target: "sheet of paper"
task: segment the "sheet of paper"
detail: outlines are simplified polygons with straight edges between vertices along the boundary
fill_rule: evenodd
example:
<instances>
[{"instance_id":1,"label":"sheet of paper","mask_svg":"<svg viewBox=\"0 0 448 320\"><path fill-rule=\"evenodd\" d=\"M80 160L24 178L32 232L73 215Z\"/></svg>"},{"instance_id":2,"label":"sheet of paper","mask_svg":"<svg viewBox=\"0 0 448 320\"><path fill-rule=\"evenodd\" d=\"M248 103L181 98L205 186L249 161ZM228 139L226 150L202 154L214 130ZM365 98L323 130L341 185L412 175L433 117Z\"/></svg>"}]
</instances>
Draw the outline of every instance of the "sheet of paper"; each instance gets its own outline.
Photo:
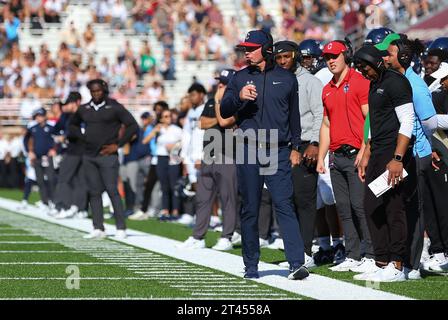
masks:
<instances>
[{"instance_id":1,"label":"sheet of paper","mask_svg":"<svg viewBox=\"0 0 448 320\"><path fill-rule=\"evenodd\" d=\"M378 198L390 189L393 187L387 183L389 172L387 169L385 172L369 184L368 186L375 195ZM408 173L403 168L403 179L407 177Z\"/></svg>"}]
</instances>

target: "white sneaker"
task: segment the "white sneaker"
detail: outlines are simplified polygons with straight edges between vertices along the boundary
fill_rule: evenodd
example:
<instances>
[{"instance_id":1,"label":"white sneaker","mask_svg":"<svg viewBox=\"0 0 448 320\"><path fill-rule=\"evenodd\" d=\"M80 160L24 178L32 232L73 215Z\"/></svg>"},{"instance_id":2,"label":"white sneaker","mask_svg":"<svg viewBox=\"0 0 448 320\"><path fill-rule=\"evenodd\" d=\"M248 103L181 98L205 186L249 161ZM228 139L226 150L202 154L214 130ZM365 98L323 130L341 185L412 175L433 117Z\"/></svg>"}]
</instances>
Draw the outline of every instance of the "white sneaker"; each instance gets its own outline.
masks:
<instances>
[{"instance_id":1,"label":"white sneaker","mask_svg":"<svg viewBox=\"0 0 448 320\"><path fill-rule=\"evenodd\" d=\"M85 239L102 239L106 238L106 233L103 231L99 229L94 229L91 233L84 236L82 237Z\"/></svg>"},{"instance_id":2,"label":"white sneaker","mask_svg":"<svg viewBox=\"0 0 448 320\"><path fill-rule=\"evenodd\" d=\"M420 280L422 278L419 270L410 269L408 268L404 268L404 270L405 276L407 280Z\"/></svg>"},{"instance_id":3,"label":"white sneaker","mask_svg":"<svg viewBox=\"0 0 448 320\"><path fill-rule=\"evenodd\" d=\"M189 225L193 224L194 220L194 217L192 215L188 214L182 214L181 217L175 222L185 225Z\"/></svg>"},{"instance_id":4,"label":"white sneaker","mask_svg":"<svg viewBox=\"0 0 448 320\"><path fill-rule=\"evenodd\" d=\"M115 236L116 239L122 240L127 238L127 235L126 230L117 230Z\"/></svg>"},{"instance_id":5,"label":"white sneaker","mask_svg":"<svg viewBox=\"0 0 448 320\"><path fill-rule=\"evenodd\" d=\"M379 272L375 273L375 276L374 276L369 279L370 281L381 282L397 282L406 281L406 278L404 272L400 270L396 269L394 263L390 262L386 267Z\"/></svg>"},{"instance_id":6,"label":"white sneaker","mask_svg":"<svg viewBox=\"0 0 448 320\"><path fill-rule=\"evenodd\" d=\"M377 266L376 265L376 270L371 272L367 272L359 274L354 275L353 279L356 280L369 281L375 277L377 276L375 275L383 270L383 269Z\"/></svg>"},{"instance_id":7,"label":"white sneaker","mask_svg":"<svg viewBox=\"0 0 448 320\"><path fill-rule=\"evenodd\" d=\"M350 268L350 271L357 273L368 273L375 272L378 268L376 265L375 260L364 257L364 258L361 259L361 263L357 266Z\"/></svg>"},{"instance_id":8,"label":"white sneaker","mask_svg":"<svg viewBox=\"0 0 448 320\"><path fill-rule=\"evenodd\" d=\"M273 242L266 247L267 248L271 249L284 250L284 243L282 239L280 238L276 238Z\"/></svg>"},{"instance_id":9,"label":"white sneaker","mask_svg":"<svg viewBox=\"0 0 448 320\"><path fill-rule=\"evenodd\" d=\"M17 210L25 210L27 209L29 204L28 204L27 200L22 200L20 204L17 208Z\"/></svg>"},{"instance_id":10,"label":"white sneaker","mask_svg":"<svg viewBox=\"0 0 448 320\"><path fill-rule=\"evenodd\" d=\"M84 219L88 218L88 212L86 211L79 211L76 215L76 217L80 219Z\"/></svg>"},{"instance_id":11,"label":"white sneaker","mask_svg":"<svg viewBox=\"0 0 448 320\"><path fill-rule=\"evenodd\" d=\"M198 240L191 236L186 241L182 243L178 246L179 248L194 249L202 249L206 247L205 245L205 241L204 239Z\"/></svg>"},{"instance_id":12,"label":"white sneaker","mask_svg":"<svg viewBox=\"0 0 448 320\"><path fill-rule=\"evenodd\" d=\"M263 248L268 246L269 245L269 241L261 238L259 238L259 244L260 248Z\"/></svg>"},{"instance_id":13,"label":"white sneaker","mask_svg":"<svg viewBox=\"0 0 448 320\"><path fill-rule=\"evenodd\" d=\"M316 265L314 261L313 257L308 256L305 252L305 261L303 266L304 266L309 269L315 267L316 267Z\"/></svg>"},{"instance_id":14,"label":"white sneaker","mask_svg":"<svg viewBox=\"0 0 448 320\"><path fill-rule=\"evenodd\" d=\"M140 210L137 211L137 212L133 214L128 217L129 220L133 220L138 221L147 220L149 219L149 215L144 212Z\"/></svg>"},{"instance_id":15,"label":"white sneaker","mask_svg":"<svg viewBox=\"0 0 448 320\"><path fill-rule=\"evenodd\" d=\"M210 223L209 222L209 227L213 229L214 228L221 224L222 223L220 218L217 216L211 216Z\"/></svg>"},{"instance_id":16,"label":"white sneaker","mask_svg":"<svg viewBox=\"0 0 448 320\"><path fill-rule=\"evenodd\" d=\"M147 214L149 218L153 218L157 216L157 212L156 209L152 208L150 208L147 210Z\"/></svg>"},{"instance_id":17,"label":"white sneaker","mask_svg":"<svg viewBox=\"0 0 448 320\"><path fill-rule=\"evenodd\" d=\"M214 233L215 232L221 232L222 234L223 230L223 226L221 225L219 225L213 228Z\"/></svg>"},{"instance_id":18,"label":"white sneaker","mask_svg":"<svg viewBox=\"0 0 448 320\"><path fill-rule=\"evenodd\" d=\"M241 245L241 235L237 232L235 230L232 236L231 241L232 245Z\"/></svg>"},{"instance_id":19,"label":"white sneaker","mask_svg":"<svg viewBox=\"0 0 448 320\"><path fill-rule=\"evenodd\" d=\"M226 238L220 238L216 244L216 245L212 247L212 249L220 251L225 251L234 249L233 248L233 246L230 240Z\"/></svg>"},{"instance_id":20,"label":"white sneaker","mask_svg":"<svg viewBox=\"0 0 448 320\"><path fill-rule=\"evenodd\" d=\"M444 270L439 266L446 264L448 261L444 254L445 253L438 253L431 256L430 259L423 263L423 269L430 271L436 271L440 272Z\"/></svg>"},{"instance_id":21,"label":"white sneaker","mask_svg":"<svg viewBox=\"0 0 448 320\"><path fill-rule=\"evenodd\" d=\"M104 219L110 219L114 216L113 215L112 213L104 213Z\"/></svg>"},{"instance_id":22,"label":"white sneaker","mask_svg":"<svg viewBox=\"0 0 448 320\"><path fill-rule=\"evenodd\" d=\"M345 258L345 260L341 263L335 266L328 268L332 271L339 272L346 272L351 270L349 269L359 266L361 262L350 258Z\"/></svg>"}]
</instances>

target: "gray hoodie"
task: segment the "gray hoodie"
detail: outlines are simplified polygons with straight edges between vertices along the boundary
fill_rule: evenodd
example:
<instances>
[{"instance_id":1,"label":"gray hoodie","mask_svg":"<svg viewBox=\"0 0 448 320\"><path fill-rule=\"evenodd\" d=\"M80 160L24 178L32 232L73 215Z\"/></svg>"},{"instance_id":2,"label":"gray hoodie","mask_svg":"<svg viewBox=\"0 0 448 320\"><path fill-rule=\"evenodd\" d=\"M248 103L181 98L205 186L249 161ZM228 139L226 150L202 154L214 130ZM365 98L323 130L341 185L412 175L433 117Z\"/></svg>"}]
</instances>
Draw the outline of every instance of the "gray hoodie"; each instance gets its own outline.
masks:
<instances>
[{"instance_id":1,"label":"gray hoodie","mask_svg":"<svg viewBox=\"0 0 448 320\"><path fill-rule=\"evenodd\" d=\"M302 128L301 140L306 141L314 141L319 142L319 133L323 117L323 109L322 96L323 84L316 76L312 75L309 71L300 66L296 72L299 88L299 100L300 120Z\"/></svg>"}]
</instances>

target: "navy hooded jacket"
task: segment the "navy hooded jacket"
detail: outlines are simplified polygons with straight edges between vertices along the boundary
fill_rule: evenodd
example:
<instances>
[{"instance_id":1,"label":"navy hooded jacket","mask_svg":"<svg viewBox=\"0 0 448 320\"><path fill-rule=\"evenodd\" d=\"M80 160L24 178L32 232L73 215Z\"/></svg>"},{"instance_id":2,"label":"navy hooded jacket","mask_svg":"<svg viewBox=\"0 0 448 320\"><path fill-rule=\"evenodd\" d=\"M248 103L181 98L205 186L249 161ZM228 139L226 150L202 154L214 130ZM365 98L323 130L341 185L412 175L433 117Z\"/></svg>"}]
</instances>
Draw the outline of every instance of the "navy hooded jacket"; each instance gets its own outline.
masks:
<instances>
[{"instance_id":1,"label":"navy hooded jacket","mask_svg":"<svg viewBox=\"0 0 448 320\"><path fill-rule=\"evenodd\" d=\"M295 75L288 70L282 68L277 65L271 66L267 66L263 73L258 67L250 66L237 72L229 83L222 99L220 109L223 118L228 118L236 115L238 127L244 131L248 129L278 129L279 144L291 143L294 149L298 148L301 143L300 137L301 133L300 116L298 100L298 83ZM240 101L239 94L242 88L248 84L256 85L257 97L254 101Z\"/></svg>"}]
</instances>

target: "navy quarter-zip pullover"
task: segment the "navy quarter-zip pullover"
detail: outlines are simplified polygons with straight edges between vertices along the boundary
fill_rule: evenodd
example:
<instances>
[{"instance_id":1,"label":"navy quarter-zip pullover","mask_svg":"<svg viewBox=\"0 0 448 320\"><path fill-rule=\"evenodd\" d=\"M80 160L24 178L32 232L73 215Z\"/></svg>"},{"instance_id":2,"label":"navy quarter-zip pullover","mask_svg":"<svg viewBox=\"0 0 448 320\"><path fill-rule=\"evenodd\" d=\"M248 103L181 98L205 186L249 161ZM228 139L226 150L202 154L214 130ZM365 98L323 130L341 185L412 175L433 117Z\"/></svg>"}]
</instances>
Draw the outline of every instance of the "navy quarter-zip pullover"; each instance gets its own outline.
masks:
<instances>
[{"instance_id":1,"label":"navy quarter-zip pullover","mask_svg":"<svg viewBox=\"0 0 448 320\"><path fill-rule=\"evenodd\" d=\"M301 131L300 116L298 99L298 83L295 75L288 70L283 69L277 65L270 67L267 63L266 68L263 72L257 67L250 66L237 72L229 83L221 102L221 113L223 118L228 118L235 115L237 119L237 123L242 130L253 129L278 129L279 144L284 143L291 143L293 148L298 148L301 143ZM239 94L242 88L248 84L256 85L257 97L255 101L240 101Z\"/></svg>"},{"instance_id":2,"label":"navy quarter-zip pullover","mask_svg":"<svg viewBox=\"0 0 448 320\"><path fill-rule=\"evenodd\" d=\"M24 143L27 150L29 138L33 138L32 142L33 144L33 151L36 155L37 158L41 158L43 156L47 155L50 150L54 147L54 142L53 135L55 134L54 130L54 126L47 121L45 124L41 125L34 121L32 121L28 126L28 130L26 134L24 139Z\"/></svg>"}]
</instances>

